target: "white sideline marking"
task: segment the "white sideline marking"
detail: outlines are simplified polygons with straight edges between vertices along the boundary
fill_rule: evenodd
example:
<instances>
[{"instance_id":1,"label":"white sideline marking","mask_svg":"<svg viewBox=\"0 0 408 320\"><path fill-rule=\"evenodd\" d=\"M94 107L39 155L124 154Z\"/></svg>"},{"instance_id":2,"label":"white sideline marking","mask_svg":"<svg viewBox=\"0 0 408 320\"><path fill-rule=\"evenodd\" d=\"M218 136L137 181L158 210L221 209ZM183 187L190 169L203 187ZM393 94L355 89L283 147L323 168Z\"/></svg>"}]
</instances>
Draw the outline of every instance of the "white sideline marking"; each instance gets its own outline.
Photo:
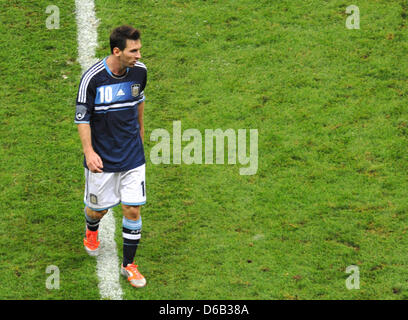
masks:
<instances>
[{"instance_id":1,"label":"white sideline marking","mask_svg":"<svg viewBox=\"0 0 408 320\"><path fill-rule=\"evenodd\" d=\"M99 280L99 288L102 299L121 300L123 295L119 280L120 275L119 272L119 261L117 253L116 243L114 238L115 234L115 221L112 210L110 209L100 222L99 230L100 246L99 254L97 257L97 273Z\"/></svg>"},{"instance_id":2,"label":"white sideline marking","mask_svg":"<svg viewBox=\"0 0 408 320\"><path fill-rule=\"evenodd\" d=\"M97 275L99 279L99 286L100 294L102 299L118 300L122 300L123 293L119 281L119 261L117 253L116 243L114 238L115 232L115 222L111 208L101 221L99 228L100 247L99 254L96 259L97 261ZM95 63L99 60L95 56L95 50L97 46L97 32L98 20L96 19L93 0L75 0L76 10L77 29L78 51L78 60L82 68L82 72L84 72Z\"/></svg>"},{"instance_id":3,"label":"white sideline marking","mask_svg":"<svg viewBox=\"0 0 408 320\"><path fill-rule=\"evenodd\" d=\"M94 0L75 0L76 10L77 29L78 51L78 60L82 68L82 72L84 72L95 63L99 60L95 56L95 50L98 45L97 40L97 27L99 22L95 15L94 4Z\"/></svg>"}]
</instances>

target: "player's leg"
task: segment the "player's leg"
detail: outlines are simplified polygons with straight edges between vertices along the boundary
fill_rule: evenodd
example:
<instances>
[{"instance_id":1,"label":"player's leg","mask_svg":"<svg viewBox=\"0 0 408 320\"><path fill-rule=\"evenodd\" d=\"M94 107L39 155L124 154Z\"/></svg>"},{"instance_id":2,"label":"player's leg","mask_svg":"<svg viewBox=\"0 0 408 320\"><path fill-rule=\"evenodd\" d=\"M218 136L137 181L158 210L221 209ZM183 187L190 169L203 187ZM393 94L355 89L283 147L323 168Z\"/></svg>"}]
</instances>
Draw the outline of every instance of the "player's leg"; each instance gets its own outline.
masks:
<instances>
[{"instance_id":1,"label":"player's leg","mask_svg":"<svg viewBox=\"0 0 408 320\"><path fill-rule=\"evenodd\" d=\"M100 211L95 211L86 206L85 205L84 211L87 230L93 231L97 231L99 227L99 222L108 211L107 209Z\"/></svg>"},{"instance_id":2,"label":"player's leg","mask_svg":"<svg viewBox=\"0 0 408 320\"><path fill-rule=\"evenodd\" d=\"M123 248L123 266L133 263L136 253L137 248L139 244L141 236L142 222L140 214L140 206L131 206L122 204L123 219L122 222Z\"/></svg>"},{"instance_id":3,"label":"player's leg","mask_svg":"<svg viewBox=\"0 0 408 320\"><path fill-rule=\"evenodd\" d=\"M122 274L127 277L132 286L138 287L142 287L146 285L146 280L140 273L137 268L138 267L134 262L135 255L141 238L142 222L140 211L141 211L141 206L146 202L145 181L145 170L144 165L142 166L122 174L120 186L120 190L122 202L123 221L122 225L123 245L123 261L121 269Z\"/></svg>"},{"instance_id":4,"label":"player's leg","mask_svg":"<svg viewBox=\"0 0 408 320\"><path fill-rule=\"evenodd\" d=\"M96 256L99 252L99 246L100 242L98 239L98 234L99 222L108 211L108 209L118 204L119 202L119 195L116 189L118 181L118 174L112 173L93 173L86 169L85 170L85 180L86 180L84 197L85 209L84 208L85 215L86 227L84 240L83 240L85 249L89 255Z\"/></svg>"},{"instance_id":5,"label":"player's leg","mask_svg":"<svg viewBox=\"0 0 408 320\"><path fill-rule=\"evenodd\" d=\"M99 246L100 242L98 239L98 235L99 223L108 210L95 211L86 206L85 207L84 211L85 213L85 217L86 225L85 236L83 240L84 247L88 254L92 256L95 256L99 254Z\"/></svg>"},{"instance_id":6,"label":"player's leg","mask_svg":"<svg viewBox=\"0 0 408 320\"><path fill-rule=\"evenodd\" d=\"M140 206L136 206L122 205L123 215L123 260L121 270L122 275L126 276L131 285L138 288L146 286L146 280L144 276L139 272L138 267L134 262L134 260L141 236L142 222L140 214Z\"/></svg>"}]
</instances>

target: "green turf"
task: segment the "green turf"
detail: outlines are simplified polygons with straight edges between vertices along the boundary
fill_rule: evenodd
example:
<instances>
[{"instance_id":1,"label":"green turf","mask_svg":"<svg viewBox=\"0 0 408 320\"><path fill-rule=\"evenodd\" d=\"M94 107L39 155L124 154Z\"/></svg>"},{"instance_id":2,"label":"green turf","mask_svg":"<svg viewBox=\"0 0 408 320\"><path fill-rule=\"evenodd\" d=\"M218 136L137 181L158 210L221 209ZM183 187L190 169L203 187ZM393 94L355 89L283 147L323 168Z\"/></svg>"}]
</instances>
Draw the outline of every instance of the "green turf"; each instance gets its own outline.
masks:
<instances>
[{"instance_id":1,"label":"green turf","mask_svg":"<svg viewBox=\"0 0 408 320\"><path fill-rule=\"evenodd\" d=\"M145 110L148 204L142 209L143 233L136 260L148 282L146 289L134 290L121 278L125 299L408 299L407 214L406 190L408 115L405 105L407 90L407 6L405 1L228 1L119 1L96 0L96 14L99 20L97 57L108 55L108 35L116 25L128 23L142 29L142 60L148 67L147 101ZM0 224L0 299L100 299L94 259L86 255L82 247L84 224L82 210L83 176L81 147L73 120L74 102L81 72L77 57L74 2L53 1L61 10L60 30L48 30L45 26L47 1L7 1L0 14L1 32L5 38L0 61L3 79L0 95L0 138L2 150L0 154L0 209L2 213ZM196 127L204 136L205 129L257 129L259 133L259 160L257 174L249 176L239 175L240 165L181 164L153 165L149 155L156 142L149 139L154 129L163 128L172 133L173 121L181 120L183 130ZM345 8L352 3L360 8L360 30L347 30ZM347 290L345 268L356 264L360 271L360 290ZM59 266L61 277L59 290L45 289L48 265ZM117 244L121 256L121 213L117 207Z\"/></svg>"}]
</instances>

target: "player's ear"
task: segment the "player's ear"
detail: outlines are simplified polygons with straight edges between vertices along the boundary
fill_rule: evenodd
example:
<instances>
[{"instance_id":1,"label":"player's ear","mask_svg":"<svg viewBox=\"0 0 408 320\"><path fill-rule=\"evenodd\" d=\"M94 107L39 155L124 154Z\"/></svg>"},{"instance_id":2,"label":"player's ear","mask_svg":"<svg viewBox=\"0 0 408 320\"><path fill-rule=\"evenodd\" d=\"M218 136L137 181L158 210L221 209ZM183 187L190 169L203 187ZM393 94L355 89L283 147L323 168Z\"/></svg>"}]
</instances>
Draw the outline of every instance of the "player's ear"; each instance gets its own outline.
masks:
<instances>
[{"instance_id":1,"label":"player's ear","mask_svg":"<svg viewBox=\"0 0 408 320\"><path fill-rule=\"evenodd\" d=\"M113 50L113 55L118 56L119 55L121 51L118 47L114 47Z\"/></svg>"}]
</instances>

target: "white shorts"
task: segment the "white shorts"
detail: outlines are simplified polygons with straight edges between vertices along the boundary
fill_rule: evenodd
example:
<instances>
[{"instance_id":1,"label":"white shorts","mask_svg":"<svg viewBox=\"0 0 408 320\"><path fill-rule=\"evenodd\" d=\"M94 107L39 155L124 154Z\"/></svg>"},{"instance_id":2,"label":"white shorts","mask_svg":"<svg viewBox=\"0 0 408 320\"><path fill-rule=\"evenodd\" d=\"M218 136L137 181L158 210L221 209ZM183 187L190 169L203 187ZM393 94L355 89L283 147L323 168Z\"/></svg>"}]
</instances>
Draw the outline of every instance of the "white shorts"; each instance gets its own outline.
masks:
<instances>
[{"instance_id":1,"label":"white shorts","mask_svg":"<svg viewBox=\"0 0 408 320\"><path fill-rule=\"evenodd\" d=\"M145 164L131 170L122 172L110 172L94 173L85 168L85 185L84 202L86 206L95 211L102 211L113 207L121 203L127 205L137 206L146 204L145 168Z\"/></svg>"}]
</instances>

